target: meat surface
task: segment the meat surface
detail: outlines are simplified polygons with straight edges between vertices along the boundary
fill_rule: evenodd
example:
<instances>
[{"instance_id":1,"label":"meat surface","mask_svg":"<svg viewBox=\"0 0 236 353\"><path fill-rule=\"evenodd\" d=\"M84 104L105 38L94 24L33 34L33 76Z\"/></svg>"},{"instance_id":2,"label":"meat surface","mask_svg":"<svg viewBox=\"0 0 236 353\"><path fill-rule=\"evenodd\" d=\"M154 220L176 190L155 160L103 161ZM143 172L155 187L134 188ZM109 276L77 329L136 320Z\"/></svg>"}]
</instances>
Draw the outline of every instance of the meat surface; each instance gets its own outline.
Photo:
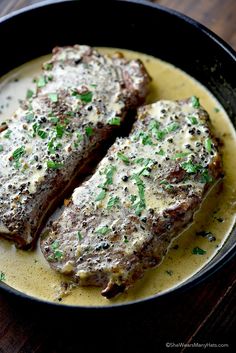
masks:
<instances>
[{"instance_id":1,"label":"meat surface","mask_svg":"<svg viewBox=\"0 0 236 353\"><path fill-rule=\"evenodd\" d=\"M91 47L75 45L74 47L54 48L52 59L44 64L42 76L37 80L37 92L33 97L24 102L14 115L1 126L0 137L0 234L15 241L19 247L29 247L36 238L43 220L59 197L68 186L76 175L82 172L85 164L110 137L115 134L130 110L143 103L147 94L150 79L142 63L138 60L127 61L120 53L111 57L103 55Z\"/></svg>"},{"instance_id":2,"label":"meat surface","mask_svg":"<svg viewBox=\"0 0 236 353\"><path fill-rule=\"evenodd\" d=\"M130 287L135 281L142 277L147 269L157 266L165 255L171 242L193 219L194 214L198 209L209 187L221 177L221 161L216 142L211 132L208 114L200 105L196 96L184 101L160 101L151 105L141 107L131 133L128 138L119 138L109 150L106 156L100 163L94 175L74 191L70 203L64 210L60 217L50 225L41 240L42 252L52 268L71 277L79 285L85 286L90 285L102 287L102 295L109 299Z\"/></svg>"}]
</instances>

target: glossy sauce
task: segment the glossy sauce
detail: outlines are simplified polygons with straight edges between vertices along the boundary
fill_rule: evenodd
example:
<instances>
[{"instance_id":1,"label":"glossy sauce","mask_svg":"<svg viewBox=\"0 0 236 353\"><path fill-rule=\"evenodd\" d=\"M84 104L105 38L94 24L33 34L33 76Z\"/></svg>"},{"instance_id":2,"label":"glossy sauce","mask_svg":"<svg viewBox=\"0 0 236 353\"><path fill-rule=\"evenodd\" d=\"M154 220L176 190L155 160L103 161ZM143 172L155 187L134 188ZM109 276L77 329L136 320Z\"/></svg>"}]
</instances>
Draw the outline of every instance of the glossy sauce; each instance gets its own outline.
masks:
<instances>
[{"instance_id":1,"label":"glossy sauce","mask_svg":"<svg viewBox=\"0 0 236 353\"><path fill-rule=\"evenodd\" d=\"M0 239L0 272L5 274L5 282L14 288L29 295L45 300L75 305L108 305L136 300L165 291L180 284L202 268L216 253L225 241L233 226L236 216L236 170L234 166L234 152L236 148L236 139L235 132L229 119L223 108L211 94L200 84L182 71L165 62L143 54L122 50L127 58L140 58L144 63L153 80L147 103L162 99L184 99L193 95L199 97L202 106L208 111L217 137L221 138L224 142L222 149L225 176L223 185L218 183L204 201L200 211L196 214L194 223L172 243L167 255L160 266L153 270L149 270L141 280L127 292L110 301L100 295L101 288L87 287L78 287L68 290L67 296L63 294L65 288L61 282L68 283L68 279L50 269L39 249L29 252L18 250L8 241ZM39 75L41 65L48 57L43 57L26 64L3 77L0 82L0 122L13 113L19 105L19 99L24 99L28 88L32 89L36 86L31 80ZM201 248L203 254L193 254L193 248ZM208 238L195 234L203 231L208 233ZM102 48L102 53L111 53L115 50ZM208 240L213 238L213 242Z\"/></svg>"}]
</instances>

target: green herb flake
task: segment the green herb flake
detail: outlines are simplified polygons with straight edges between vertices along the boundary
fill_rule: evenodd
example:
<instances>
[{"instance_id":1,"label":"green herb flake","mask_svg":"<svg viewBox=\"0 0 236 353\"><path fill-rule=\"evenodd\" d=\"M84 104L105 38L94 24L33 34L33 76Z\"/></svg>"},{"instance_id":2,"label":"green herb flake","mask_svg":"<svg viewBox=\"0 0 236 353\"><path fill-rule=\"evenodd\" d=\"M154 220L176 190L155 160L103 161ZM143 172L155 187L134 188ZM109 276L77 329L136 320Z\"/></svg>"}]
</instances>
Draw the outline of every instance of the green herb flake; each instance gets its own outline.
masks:
<instances>
[{"instance_id":1,"label":"green herb flake","mask_svg":"<svg viewBox=\"0 0 236 353\"><path fill-rule=\"evenodd\" d=\"M200 108L200 102L198 97L194 96L192 96L191 99L192 106L195 108Z\"/></svg>"},{"instance_id":2,"label":"green herb flake","mask_svg":"<svg viewBox=\"0 0 236 353\"><path fill-rule=\"evenodd\" d=\"M79 232L78 230L77 235L80 241L83 239L82 235L80 231Z\"/></svg>"},{"instance_id":3,"label":"green herb flake","mask_svg":"<svg viewBox=\"0 0 236 353\"><path fill-rule=\"evenodd\" d=\"M173 158L174 159L180 159L185 157L189 155L191 153L189 152L179 152L181 153L176 153Z\"/></svg>"},{"instance_id":4,"label":"green herb flake","mask_svg":"<svg viewBox=\"0 0 236 353\"><path fill-rule=\"evenodd\" d=\"M220 112L220 109L216 107L214 109L215 114L216 113Z\"/></svg>"},{"instance_id":5,"label":"green herb flake","mask_svg":"<svg viewBox=\"0 0 236 353\"><path fill-rule=\"evenodd\" d=\"M124 235L124 243L128 243L129 241L126 235Z\"/></svg>"},{"instance_id":6,"label":"green herb flake","mask_svg":"<svg viewBox=\"0 0 236 353\"><path fill-rule=\"evenodd\" d=\"M55 161L48 160L47 163L47 167L51 169L55 169L54 170L62 168L64 165L63 163L53 162Z\"/></svg>"},{"instance_id":7,"label":"green herb flake","mask_svg":"<svg viewBox=\"0 0 236 353\"><path fill-rule=\"evenodd\" d=\"M136 201L137 197L136 195L130 195L129 198L132 204Z\"/></svg>"},{"instance_id":8,"label":"green herb flake","mask_svg":"<svg viewBox=\"0 0 236 353\"><path fill-rule=\"evenodd\" d=\"M152 139L150 135L146 133L144 133L142 137L142 144L145 145L153 145L153 143Z\"/></svg>"},{"instance_id":9,"label":"green herb flake","mask_svg":"<svg viewBox=\"0 0 236 353\"><path fill-rule=\"evenodd\" d=\"M91 126L87 126L86 128L85 126L85 131L87 136L89 137L93 135L94 133L93 128Z\"/></svg>"},{"instance_id":10,"label":"green herb flake","mask_svg":"<svg viewBox=\"0 0 236 353\"><path fill-rule=\"evenodd\" d=\"M169 132L173 132L179 129L180 128L180 124L175 122L174 122L170 124L166 127L166 130L169 134Z\"/></svg>"},{"instance_id":11,"label":"green herb flake","mask_svg":"<svg viewBox=\"0 0 236 353\"><path fill-rule=\"evenodd\" d=\"M204 169L203 171L202 169L200 181L203 183L212 183L214 180L212 176L210 175L208 170L206 169Z\"/></svg>"},{"instance_id":12,"label":"green herb flake","mask_svg":"<svg viewBox=\"0 0 236 353\"><path fill-rule=\"evenodd\" d=\"M139 201L134 204L133 206L135 209L135 213L137 216L141 216L142 211L146 208L145 195L145 185L141 178L136 174L134 174L132 178L133 178L138 189L139 195Z\"/></svg>"},{"instance_id":13,"label":"green herb flake","mask_svg":"<svg viewBox=\"0 0 236 353\"><path fill-rule=\"evenodd\" d=\"M35 118L34 114L31 112L29 113L25 116L25 119L28 124L29 123L33 122Z\"/></svg>"},{"instance_id":14,"label":"green herb flake","mask_svg":"<svg viewBox=\"0 0 236 353\"><path fill-rule=\"evenodd\" d=\"M4 272L0 271L0 282L3 281L7 280L6 279L6 276Z\"/></svg>"},{"instance_id":15,"label":"green herb flake","mask_svg":"<svg viewBox=\"0 0 236 353\"><path fill-rule=\"evenodd\" d=\"M58 101L58 97L57 93L50 93L49 92L48 97L51 101L53 103L59 102Z\"/></svg>"},{"instance_id":16,"label":"green herb flake","mask_svg":"<svg viewBox=\"0 0 236 353\"><path fill-rule=\"evenodd\" d=\"M44 63L43 65L43 69L47 71L51 71L53 68L53 64L51 63Z\"/></svg>"},{"instance_id":17,"label":"green herb flake","mask_svg":"<svg viewBox=\"0 0 236 353\"><path fill-rule=\"evenodd\" d=\"M106 191L103 189L98 195L95 200L95 201L99 201L103 200L106 196Z\"/></svg>"},{"instance_id":18,"label":"green herb flake","mask_svg":"<svg viewBox=\"0 0 236 353\"><path fill-rule=\"evenodd\" d=\"M129 158L122 153L120 152L118 152L117 155L117 157L121 160L127 165L131 164L130 163L130 162Z\"/></svg>"},{"instance_id":19,"label":"green herb flake","mask_svg":"<svg viewBox=\"0 0 236 353\"><path fill-rule=\"evenodd\" d=\"M107 208L109 209L120 204L120 200L118 196L114 196L116 197L111 197L108 202L107 204Z\"/></svg>"},{"instance_id":20,"label":"green herb flake","mask_svg":"<svg viewBox=\"0 0 236 353\"><path fill-rule=\"evenodd\" d=\"M37 83L37 87L40 88L44 87L46 85L47 81L45 77L46 76L42 76L38 79Z\"/></svg>"},{"instance_id":21,"label":"green herb flake","mask_svg":"<svg viewBox=\"0 0 236 353\"><path fill-rule=\"evenodd\" d=\"M160 180L160 185L163 185L164 188L168 190L169 190L173 189L173 185L172 185L169 183L167 182L169 181L163 180L161 182Z\"/></svg>"},{"instance_id":22,"label":"green herb flake","mask_svg":"<svg viewBox=\"0 0 236 353\"><path fill-rule=\"evenodd\" d=\"M121 121L120 117L115 117L113 118L112 118L108 120L108 124L111 125L120 126L121 122Z\"/></svg>"},{"instance_id":23,"label":"green herb flake","mask_svg":"<svg viewBox=\"0 0 236 353\"><path fill-rule=\"evenodd\" d=\"M15 161L19 161L19 160L25 153L25 148L26 147L22 146L18 148L13 152L12 156Z\"/></svg>"},{"instance_id":24,"label":"green herb flake","mask_svg":"<svg viewBox=\"0 0 236 353\"><path fill-rule=\"evenodd\" d=\"M151 130L155 130L156 129L157 131L160 125L156 120L151 120L151 122L149 124L148 129Z\"/></svg>"},{"instance_id":25,"label":"green herb flake","mask_svg":"<svg viewBox=\"0 0 236 353\"><path fill-rule=\"evenodd\" d=\"M196 117L192 116L189 116L187 117L191 124L193 125L197 125L198 123L198 119Z\"/></svg>"},{"instance_id":26,"label":"green herb flake","mask_svg":"<svg viewBox=\"0 0 236 353\"><path fill-rule=\"evenodd\" d=\"M42 138L42 139L46 139L48 135L47 134L46 132L42 130L38 130L37 132L38 136Z\"/></svg>"},{"instance_id":27,"label":"green herb flake","mask_svg":"<svg viewBox=\"0 0 236 353\"><path fill-rule=\"evenodd\" d=\"M197 255L202 255L206 254L206 251L200 248L200 247L196 247L192 249L192 254Z\"/></svg>"},{"instance_id":28,"label":"green herb flake","mask_svg":"<svg viewBox=\"0 0 236 353\"><path fill-rule=\"evenodd\" d=\"M28 89L26 93L26 99L28 99L32 98L32 97L34 94L34 92L30 89Z\"/></svg>"},{"instance_id":29,"label":"green herb flake","mask_svg":"<svg viewBox=\"0 0 236 353\"><path fill-rule=\"evenodd\" d=\"M4 150L3 145L0 144L0 152L2 152Z\"/></svg>"},{"instance_id":30,"label":"green herb flake","mask_svg":"<svg viewBox=\"0 0 236 353\"><path fill-rule=\"evenodd\" d=\"M155 136L157 140L163 140L164 139L166 135L166 131L162 130L158 130L154 132L154 136Z\"/></svg>"},{"instance_id":31,"label":"green herb flake","mask_svg":"<svg viewBox=\"0 0 236 353\"><path fill-rule=\"evenodd\" d=\"M77 95L80 100L86 103L87 103L91 102L93 97L93 93L90 91L80 94Z\"/></svg>"},{"instance_id":32,"label":"green herb flake","mask_svg":"<svg viewBox=\"0 0 236 353\"><path fill-rule=\"evenodd\" d=\"M3 137L6 138L10 138L12 132L9 128L6 133L5 133Z\"/></svg>"},{"instance_id":33,"label":"green herb flake","mask_svg":"<svg viewBox=\"0 0 236 353\"><path fill-rule=\"evenodd\" d=\"M106 180L104 184L104 188L107 185L111 185L113 182L113 177L116 170L116 167L115 166L111 166L107 168L105 172L106 176Z\"/></svg>"},{"instance_id":34,"label":"green herb flake","mask_svg":"<svg viewBox=\"0 0 236 353\"><path fill-rule=\"evenodd\" d=\"M98 227L95 231L96 234L105 235L109 233L110 231L111 233L111 229L107 226L102 226L104 227L99 228Z\"/></svg>"},{"instance_id":35,"label":"green herb flake","mask_svg":"<svg viewBox=\"0 0 236 353\"><path fill-rule=\"evenodd\" d=\"M64 126L63 126L59 124L57 124L56 129L56 137L58 138L62 138L64 133Z\"/></svg>"},{"instance_id":36,"label":"green herb flake","mask_svg":"<svg viewBox=\"0 0 236 353\"><path fill-rule=\"evenodd\" d=\"M161 156L164 156L165 154L164 150L162 149L161 149L158 151L154 153L157 154Z\"/></svg>"},{"instance_id":37,"label":"green herb flake","mask_svg":"<svg viewBox=\"0 0 236 353\"><path fill-rule=\"evenodd\" d=\"M205 143L205 147L208 153L210 153L212 150L212 141L209 137L208 139L206 139Z\"/></svg>"},{"instance_id":38,"label":"green herb flake","mask_svg":"<svg viewBox=\"0 0 236 353\"><path fill-rule=\"evenodd\" d=\"M186 172L191 174L195 173L199 170L199 166L195 164L192 163L192 161L187 161L189 162L184 162L180 164L181 168L185 170Z\"/></svg>"},{"instance_id":39,"label":"green herb flake","mask_svg":"<svg viewBox=\"0 0 236 353\"><path fill-rule=\"evenodd\" d=\"M50 117L50 122L54 124L57 124L59 122L59 118L57 117Z\"/></svg>"}]
</instances>

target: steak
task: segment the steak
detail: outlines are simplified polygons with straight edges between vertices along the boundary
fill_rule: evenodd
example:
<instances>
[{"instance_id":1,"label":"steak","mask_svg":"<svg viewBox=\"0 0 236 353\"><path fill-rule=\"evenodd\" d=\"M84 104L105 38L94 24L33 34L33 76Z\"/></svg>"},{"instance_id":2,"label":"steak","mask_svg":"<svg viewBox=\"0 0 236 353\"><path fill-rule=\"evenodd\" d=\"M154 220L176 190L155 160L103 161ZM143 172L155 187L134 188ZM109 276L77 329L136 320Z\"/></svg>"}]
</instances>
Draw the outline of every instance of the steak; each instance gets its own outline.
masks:
<instances>
[{"instance_id":1,"label":"steak","mask_svg":"<svg viewBox=\"0 0 236 353\"><path fill-rule=\"evenodd\" d=\"M99 148L105 144L112 136L116 135L128 112L144 102L148 89L150 79L141 61L137 60L128 61L120 54L109 57L90 47L75 45L74 47L54 48L52 59L43 65L43 72L37 83L37 92L33 97L25 101L12 117L2 124L0 131L0 191L1 195L0 206L0 234L16 242L19 247L30 247L37 236L43 221L65 190L75 177L83 172L86 163L96 155Z\"/></svg>"},{"instance_id":2,"label":"steak","mask_svg":"<svg viewBox=\"0 0 236 353\"><path fill-rule=\"evenodd\" d=\"M171 242L193 219L194 213L198 210L207 191L222 175L221 160L217 147L217 143L211 132L208 114L200 105L196 96L183 101L162 101L139 108L137 119L129 137L117 139L91 178L75 189L69 204L63 211L59 218L50 224L41 240L42 252L52 268L71 277L78 285L85 286L90 285L102 287L102 295L109 299L128 288L144 275L145 271L158 265L166 254Z\"/></svg>"}]
</instances>

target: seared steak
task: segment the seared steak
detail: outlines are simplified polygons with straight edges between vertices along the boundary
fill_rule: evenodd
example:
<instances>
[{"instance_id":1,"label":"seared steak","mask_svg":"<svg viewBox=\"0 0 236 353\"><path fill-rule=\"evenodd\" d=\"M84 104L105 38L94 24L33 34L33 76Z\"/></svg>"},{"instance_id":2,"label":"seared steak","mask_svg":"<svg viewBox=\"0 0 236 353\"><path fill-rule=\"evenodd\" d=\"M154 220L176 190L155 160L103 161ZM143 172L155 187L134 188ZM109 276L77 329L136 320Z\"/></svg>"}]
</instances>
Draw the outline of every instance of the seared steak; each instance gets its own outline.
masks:
<instances>
[{"instance_id":1,"label":"seared steak","mask_svg":"<svg viewBox=\"0 0 236 353\"><path fill-rule=\"evenodd\" d=\"M70 204L65 208L61 216L49 227L41 241L42 252L52 268L71 277L79 285L103 286L102 293L105 297L110 298L125 290L144 274L145 270L157 266L165 255L171 242L193 218L207 190L221 176L221 162L216 142L209 128L209 120L207 112L200 106L197 98L193 97L184 101L162 101L140 108L136 122L129 137L117 139L116 143L110 148L107 155L100 163L94 175L74 191Z\"/></svg>"},{"instance_id":2,"label":"seared steak","mask_svg":"<svg viewBox=\"0 0 236 353\"><path fill-rule=\"evenodd\" d=\"M101 55L98 51L87 46L77 46L54 49L52 59L43 65L44 71L37 83L37 93L22 105L0 130L0 192L1 196L0 205L0 234L13 240L21 247L29 246L36 237L43 219L59 196L71 181L74 176L82 171L85 162L91 159L97 150L98 146L103 145L124 120L128 110L132 109L143 103L147 92L150 79L142 63L138 60L128 61L119 54L112 57Z\"/></svg>"}]
</instances>

